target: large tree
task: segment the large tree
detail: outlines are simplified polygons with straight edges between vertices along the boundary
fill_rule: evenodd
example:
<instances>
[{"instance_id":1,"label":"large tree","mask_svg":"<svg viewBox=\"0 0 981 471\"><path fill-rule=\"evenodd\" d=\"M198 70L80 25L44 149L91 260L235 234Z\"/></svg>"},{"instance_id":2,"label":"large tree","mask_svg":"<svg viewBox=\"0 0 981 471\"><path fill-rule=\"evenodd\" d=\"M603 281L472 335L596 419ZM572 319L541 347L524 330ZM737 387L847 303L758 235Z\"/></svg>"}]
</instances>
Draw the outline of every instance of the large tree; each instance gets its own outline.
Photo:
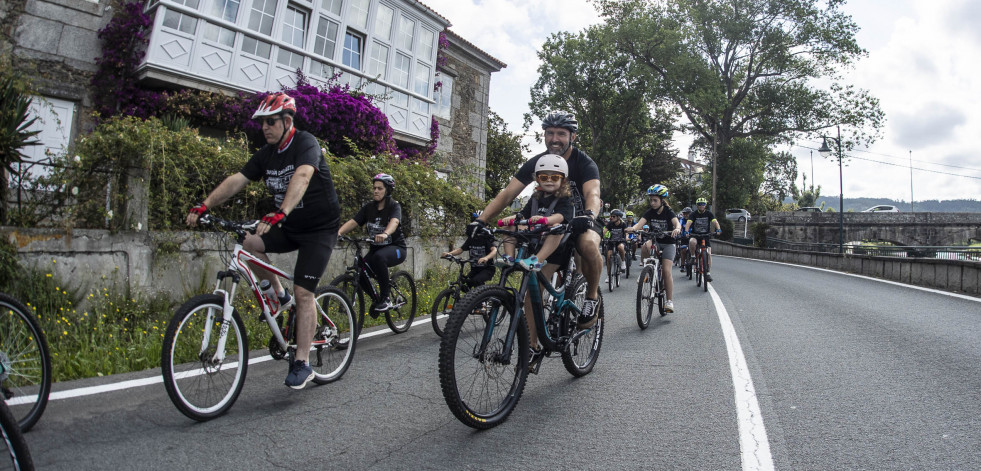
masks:
<instances>
[{"instance_id":1,"label":"large tree","mask_svg":"<svg viewBox=\"0 0 981 471\"><path fill-rule=\"evenodd\" d=\"M628 56L617 51L610 27L596 26L579 33L558 33L548 38L538 55L541 60L538 80L531 90L530 112L525 118L526 128L531 125L531 116L543 117L551 110L567 110L575 114L579 122L578 145L595 160L600 170L602 199L618 207L626 206L645 186L672 178L679 167L673 161L676 153L670 146L673 116L652 106L652 86L646 73Z\"/></svg>"},{"instance_id":2,"label":"large tree","mask_svg":"<svg viewBox=\"0 0 981 471\"><path fill-rule=\"evenodd\" d=\"M490 199L506 186L523 161L522 152L531 152L528 148L521 143L522 135L518 133L513 133L508 130L507 125L499 115L490 110L487 143L487 150L485 180L485 196Z\"/></svg>"},{"instance_id":3,"label":"large tree","mask_svg":"<svg viewBox=\"0 0 981 471\"><path fill-rule=\"evenodd\" d=\"M746 175L732 175L735 185L718 185L718 207L733 207L760 191L748 183L765 171L766 160L755 158L751 150L808 135L827 133L828 128L840 124L844 148L875 140L884 120L878 100L864 90L837 83L842 70L867 53L854 39L859 28L840 8L844 0L668 0L653 2L646 0L592 0L614 32L617 50L645 68L651 88L673 103L689 121L686 128L717 149L719 177L731 171Z\"/></svg>"}]
</instances>

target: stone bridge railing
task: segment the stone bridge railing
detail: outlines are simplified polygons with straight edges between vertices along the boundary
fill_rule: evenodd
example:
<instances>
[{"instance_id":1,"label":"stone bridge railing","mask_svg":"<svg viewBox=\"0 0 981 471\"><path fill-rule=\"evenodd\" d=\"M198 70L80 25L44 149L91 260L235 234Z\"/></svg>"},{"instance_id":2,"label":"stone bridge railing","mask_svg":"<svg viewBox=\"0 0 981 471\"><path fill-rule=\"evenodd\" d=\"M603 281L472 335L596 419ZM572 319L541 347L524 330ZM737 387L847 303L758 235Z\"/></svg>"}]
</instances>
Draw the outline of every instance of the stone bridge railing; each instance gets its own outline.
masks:
<instances>
[{"instance_id":1,"label":"stone bridge railing","mask_svg":"<svg viewBox=\"0 0 981 471\"><path fill-rule=\"evenodd\" d=\"M981 241L981 213L884 213L846 212L843 216L844 241L880 240L906 246L940 246L961 245L971 241ZM766 236L796 242L824 243L834 244L839 242L839 214L823 212L768 212L764 220L768 227Z\"/></svg>"}]
</instances>

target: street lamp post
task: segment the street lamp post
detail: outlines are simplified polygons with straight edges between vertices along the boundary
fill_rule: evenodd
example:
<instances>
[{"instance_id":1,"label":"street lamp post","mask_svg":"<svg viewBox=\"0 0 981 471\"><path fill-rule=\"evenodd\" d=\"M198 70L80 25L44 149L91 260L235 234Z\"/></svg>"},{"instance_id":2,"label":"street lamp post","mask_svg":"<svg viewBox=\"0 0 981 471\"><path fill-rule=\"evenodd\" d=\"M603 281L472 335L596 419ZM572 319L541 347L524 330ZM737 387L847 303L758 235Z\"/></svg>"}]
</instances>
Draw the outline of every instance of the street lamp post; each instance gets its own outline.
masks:
<instances>
[{"instance_id":1,"label":"street lamp post","mask_svg":"<svg viewBox=\"0 0 981 471\"><path fill-rule=\"evenodd\" d=\"M843 240L843 184L842 161L843 156L841 148L840 125L836 125L837 131L837 138L823 136L822 147L817 151L824 157L828 157L832 152L828 145L828 140L833 140L837 146L837 152L839 167L839 181L840 185L839 204L839 253L844 255Z\"/></svg>"}]
</instances>

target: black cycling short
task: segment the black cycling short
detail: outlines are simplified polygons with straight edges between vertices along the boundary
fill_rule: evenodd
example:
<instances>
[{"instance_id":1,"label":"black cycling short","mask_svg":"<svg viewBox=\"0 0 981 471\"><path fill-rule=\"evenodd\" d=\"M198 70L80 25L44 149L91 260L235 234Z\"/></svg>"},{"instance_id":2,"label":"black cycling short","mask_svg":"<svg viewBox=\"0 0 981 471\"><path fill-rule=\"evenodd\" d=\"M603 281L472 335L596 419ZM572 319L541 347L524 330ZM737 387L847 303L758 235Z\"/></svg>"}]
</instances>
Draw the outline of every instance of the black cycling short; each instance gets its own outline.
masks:
<instances>
[{"instance_id":1,"label":"black cycling short","mask_svg":"<svg viewBox=\"0 0 981 471\"><path fill-rule=\"evenodd\" d=\"M266 253L286 253L298 251L296 263L294 269L294 285L302 287L311 292L315 291L326 268L337 239L337 229L301 233L284 231L281 227L276 226L261 236Z\"/></svg>"}]
</instances>

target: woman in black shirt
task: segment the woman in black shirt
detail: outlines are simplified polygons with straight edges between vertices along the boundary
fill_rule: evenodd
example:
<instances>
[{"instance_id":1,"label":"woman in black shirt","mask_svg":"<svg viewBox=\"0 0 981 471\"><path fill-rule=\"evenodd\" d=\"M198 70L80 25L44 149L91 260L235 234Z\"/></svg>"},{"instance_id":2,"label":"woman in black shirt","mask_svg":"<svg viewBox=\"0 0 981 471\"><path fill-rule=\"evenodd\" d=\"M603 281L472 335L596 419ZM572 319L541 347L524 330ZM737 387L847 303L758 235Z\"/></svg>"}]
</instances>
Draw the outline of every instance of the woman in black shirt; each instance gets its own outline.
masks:
<instances>
[{"instance_id":1,"label":"woman in black shirt","mask_svg":"<svg viewBox=\"0 0 981 471\"><path fill-rule=\"evenodd\" d=\"M407 254L405 238L401 228L402 211L400 204L391 197L395 187L395 179L388 174L380 173L373 178L372 201L363 206L353 218L342 225L338 232L339 237L365 224L368 234L374 241L364 259L378 281L381 301L377 302L371 309L377 312L382 312L392 309L393 306L389 298L390 292L390 281L388 268L403 263ZM363 284L369 280L361 280Z\"/></svg>"}]
</instances>

